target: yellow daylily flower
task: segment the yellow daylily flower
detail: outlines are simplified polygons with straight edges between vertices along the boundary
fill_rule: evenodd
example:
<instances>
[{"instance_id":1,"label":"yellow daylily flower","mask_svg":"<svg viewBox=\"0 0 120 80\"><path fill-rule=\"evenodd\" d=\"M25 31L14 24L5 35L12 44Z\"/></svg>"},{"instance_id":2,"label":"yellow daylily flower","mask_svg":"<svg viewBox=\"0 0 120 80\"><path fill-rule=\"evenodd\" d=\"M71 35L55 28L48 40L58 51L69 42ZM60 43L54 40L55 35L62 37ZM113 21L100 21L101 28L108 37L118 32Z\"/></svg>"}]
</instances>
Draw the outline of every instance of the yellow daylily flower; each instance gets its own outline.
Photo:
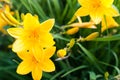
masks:
<instances>
[{"instance_id":1,"label":"yellow daylily flower","mask_svg":"<svg viewBox=\"0 0 120 80\"><path fill-rule=\"evenodd\" d=\"M55 52L56 48L54 47L49 47L51 48L42 49L42 51L39 47L36 52L35 51L36 56L33 55L32 51L26 52L27 51L18 53L17 54L22 60L22 62L18 65L17 72L18 74L25 75L31 72L32 74L33 80L40 80L42 77L42 71L47 72L51 72L55 70L55 66L51 59L50 58ZM24 54L25 53L27 54Z\"/></svg>"},{"instance_id":2,"label":"yellow daylily flower","mask_svg":"<svg viewBox=\"0 0 120 80\"><path fill-rule=\"evenodd\" d=\"M95 24L96 24L100 23L104 15L109 16L113 16L111 17L116 16L120 15L119 14L119 13L116 9L116 7L115 9L113 5L112 5L114 1L115 0L78 0L79 4L83 7L81 7L76 11L75 16L85 16L90 15L90 16L93 22L94 20Z\"/></svg>"},{"instance_id":3,"label":"yellow daylily flower","mask_svg":"<svg viewBox=\"0 0 120 80\"><path fill-rule=\"evenodd\" d=\"M15 28L10 28L7 30L8 32L12 37L16 38L16 40L13 44L13 46L12 50L15 52L17 52L25 50L27 51L28 50L34 50L35 47L39 47L46 48L54 45L55 43L53 39L53 37L51 33L50 32L50 31L52 28L54 24L54 19L50 19L45 21L46 22L40 23L39 22L38 18L35 17L37 16L33 16L29 13L28 13L24 16L23 27Z\"/></svg>"},{"instance_id":4,"label":"yellow daylily flower","mask_svg":"<svg viewBox=\"0 0 120 80\"><path fill-rule=\"evenodd\" d=\"M120 25L111 17L106 16L106 17L102 19L102 25L101 32L103 32L107 29L117 27Z\"/></svg>"}]
</instances>

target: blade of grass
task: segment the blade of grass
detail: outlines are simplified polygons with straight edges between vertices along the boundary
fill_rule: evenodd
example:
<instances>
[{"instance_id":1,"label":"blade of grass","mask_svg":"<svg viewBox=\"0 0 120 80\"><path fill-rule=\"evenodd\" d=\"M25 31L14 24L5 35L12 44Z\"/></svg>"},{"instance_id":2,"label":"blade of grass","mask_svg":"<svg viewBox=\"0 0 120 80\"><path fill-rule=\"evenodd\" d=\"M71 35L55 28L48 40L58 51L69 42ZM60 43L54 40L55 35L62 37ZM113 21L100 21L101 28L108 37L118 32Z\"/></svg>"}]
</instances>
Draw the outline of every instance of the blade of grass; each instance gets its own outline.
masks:
<instances>
[{"instance_id":1,"label":"blade of grass","mask_svg":"<svg viewBox=\"0 0 120 80\"><path fill-rule=\"evenodd\" d=\"M87 56L90 61L91 61L91 65L92 63L100 72L104 72L103 71L99 64L98 65L98 61L96 57L85 48L79 43L76 44L83 50L83 51Z\"/></svg>"},{"instance_id":2,"label":"blade of grass","mask_svg":"<svg viewBox=\"0 0 120 80\"><path fill-rule=\"evenodd\" d=\"M47 18L47 15L46 17L45 13L42 8L37 1L38 0L30 0L30 2L33 7L40 17L44 20L48 19Z\"/></svg>"},{"instance_id":3,"label":"blade of grass","mask_svg":"<svg viewBox=\"0 0 120 80\"><path fill-rule=\"evenodd\" d=\"M34 15L34 13L33 8L31 4L31 0L28 0L29 6L30 8Z\"/></svg>"},{"instance_id":4,"label":"blade of grass","mask_svg":"<svg viewBox=\"0 0 120 80\"><path fill-rule=\"evenodd\" d=\"M120 74L120 69L117 67L113 65L100 61L98 62L104 65L109 66L113 68L117 71L118 74Z\"/></svg>"},{"instance_id":5,"label":"blade of grass","mask_svg":"<svg viewBox=\"0 0 120 80\"><path fill-rule=\"evenodd\" d=\"M60 76L60 75L66 71L67 70L62 70L56 74L52 77L51 76L50 80L56 80L54 79Z\"/></svg>"},{"instance_id":6,"label":"blade of grass","mask_svg":"<svg viewBox=\"0 0 120 80\"><path fill-rule=\"evenodd\" d=\"M83 66L79 66L75 68L71 69L67 72L60 77L64 77L71 73L84 68L88 68L87 67L86 65L81 65Z\"/></svg>"},{"instance_id":7,"label":"blade of grass","mask_svg":"<svg viewBox=\"0 0 120 80\"><path fill-rule=\"evenodd\" d=\"M70 8L71 12L75 12L74 11L73 5L71 0L67 0L67 2Z\"/></svg>"},{"instance_id":8,"label":"blade of grass","mask_svg":"<svg viewBox=\"0 0 120 80\"><path fill-rule=\"evenodd\" d=\"M110 50L113 55L115 59L115 66L118 67L119 67L119 60L117 54L112 50ZM114 69L113 72L114 76L116 73L116 71Z\"/></svg>"},{"instance_id":9,"label":"blade of grass","mask_svg":"<svg viewBox=\"0 0 120 80\"><path fill-rule=\"evenodd\" d=\"M61 18L61 20L63 20L68 11L69 6L68 5L67 3L63 11Z\"/></svg>"},{"instance_id":10,"label":"blade of grass","mask_svg":"<svg viewBox=\"0 0 120 80\"><path fill-rule=\"evenodd\" d=\"M89 72L90 80L96 80L97 79L96 75L97 76L94 72L91 71Z\"/></svg>"},{"instance_id":11,"label":"blade of grass","mask_svg":"<svg viewBox=\"0 0 120 80\"><path fill-rule=\"evenodd\" d=\"M19 80L27 80L21 77L15 73L8 70L5 71L14 77Z\"/></svg>"},{"instance_id":12,"label":"blade of grass","mask_svg":"<svg viewBox=\"0 0 120 80\"><path fill-rule=\"evenodd\" d=\"M1 65L0 70L5 70L5 71L10 69L14 69L18 66L14 65L12 66L2 67Z\"/></svg>"},{"instance_id":13,"label":"blade of grass","mask_svg":"<svg viewBox=\"0 0 120 80\"><path fill-rule=\"evenodd\" d=\"M43 76L46 78L51 78L53 76L51 74L44 72L43 71Z\"/></svg>"},{"instance_id":14,"label":"blade of grass","mask_svg":"<svg viewBox=\"0 0 120 80\"><path fill-rule=\"evenodd\" d=\"M53 6L54 4L55 11L58 17L61 15L61 8L60 7L59 0L52 0Z\"/></svg>"},{"instance_id":15,"label":"blade of grass","mask_svg":"<svg viewBox=\"0 0 120 80\"><path fill-rule=\"evenodd\" d=\"M109 63L111 58L110 53L111 48L110 44L111 46L110 41L107 41L108 45L108 52L106 62ZM104 15L105 27L107 28L106 33L107 31L107 35L109 35L108 26L107 19L106 21L106 16Z\"/></svg>"},{"instance_id":16,"label":"blade of grass","mask_svg":"<svg viewBox=\"0 0 120 80\"><path fill-rule=\"evenodd\" d=\"M20 0L21 2L26 8L30 13L33 13L31 9L29 3L28 5L28 0Z\"/></svg>"},{"instance_id":17,"label":"blade of grass","mask_svg":"<svg viewBox=\"0 0 120 80\"><path fill-rule=\"evenodd\" d=\"M116 35L109 36L98 38L97 38L92 41L111 41L120 40L120 34L116 34Z\"/></svg>"},{"instance_id":18,"label":"blade of grass","mask_svg":"<svg viewBox=\"0 0 120 80\"><path fill-rule=\"evenodd\" d=\"M51 15L51 17L54 17L54 13L52 8L50 0L47 0L48 7L50 11ZM57 0L53 0L55 1Z\"/></svg>"},{"instance_id":19,"label":"blade of grass","mask_svg":"<svg viewBox=\"0 0 120 80\"><path fill-rule=\"evenodd\" d=\"M56 39L60 39L66 41L68 41L69 43L70 40L64 37L59 34L53 34L54 38Z\"/></svg>"}]
</instances>

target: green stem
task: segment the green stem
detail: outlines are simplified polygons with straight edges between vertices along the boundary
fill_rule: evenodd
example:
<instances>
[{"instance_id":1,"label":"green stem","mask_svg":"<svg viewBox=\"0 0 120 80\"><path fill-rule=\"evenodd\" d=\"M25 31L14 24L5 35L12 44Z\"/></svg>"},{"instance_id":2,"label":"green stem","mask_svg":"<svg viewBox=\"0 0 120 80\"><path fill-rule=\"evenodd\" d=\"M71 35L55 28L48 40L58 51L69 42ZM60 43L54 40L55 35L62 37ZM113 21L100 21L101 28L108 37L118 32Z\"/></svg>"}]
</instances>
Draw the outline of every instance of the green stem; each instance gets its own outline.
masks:
<instances>
[{"instance_id":1,"label":"green stem","mask_svg":"<svg viewBox=\"0 0 120 80\"><path fill-rule=\"evenodd\" d=\"M67 70L63 70L57 73L57 74L50 78L50 80L55 80L55 78L56 78L66 71Z\"/></svg>"},{"instance_id":2,"label":"green stem","mask_svg":"<svg viewBox=\"0 0 120 80\"><path fill-rule=\"evenodd\" d=\"M79 43L76 44L83 50L83 51L88 58L91 64L93 64L102 74L103 72L103 70L98 63L98 61L96 57L85 48Z\"/></svg>"},{"instance_id":3,"label":"green stem","mask_svg":"<svg viewBox=\"0 0 120 80\"><path fill-rule=\"evenodd\" d=\"M87 67L86 65L81 65L83 66L79 66L70 70L61 76L62 77L64 77L71 73L84 68L88 68Z\"/></svg>"},{"instance_id":4,"label":"green stem","mask_svg":"<svg viewBox=\"0 0 120 80\"><path fill-rule=\"evenodd\" d=\"M111 45L109 40L108 42L108 53L107 57L106 62L109 63L111 58L110 53L111 46L110 48ZM104 16L104 19L107 30L105 31L107 31L107 35L109 35L108 27L107 23L106 16Z\"/></svg>"}]
</instances>

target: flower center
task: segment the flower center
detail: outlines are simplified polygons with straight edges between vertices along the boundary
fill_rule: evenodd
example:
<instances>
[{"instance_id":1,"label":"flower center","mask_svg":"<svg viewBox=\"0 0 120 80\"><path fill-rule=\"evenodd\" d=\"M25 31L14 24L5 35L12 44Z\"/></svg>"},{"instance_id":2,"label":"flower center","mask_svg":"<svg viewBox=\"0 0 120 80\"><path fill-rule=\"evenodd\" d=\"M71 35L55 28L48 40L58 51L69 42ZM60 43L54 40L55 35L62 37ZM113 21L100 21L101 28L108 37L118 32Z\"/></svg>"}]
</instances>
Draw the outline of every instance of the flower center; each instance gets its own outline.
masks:
<instances>
[{"instance_id":1,"label":"flower center","mask_svg":"<svg viewBox=\"0 0 120 80\"><path fill-rule=\"evenodd\" d=\"M97 1L93 1L92 4L93 8L99 8L101 5L101 1L99 0L95 0Z\"/></svg>"},{"instance_id":2,"label":"flower center","mask_svg":"<svg viewBox=\"0 0 120 80\"><path fill-rule=\"evenodd\" d=\"M38 30L32 30L34 31L30 31L30 33L28 37L31 39L38 39L39 37Z\"/></svg>"},{"instance_id":3,"label":"flower center","mask_svg":"<svg viewBox=\"0 0 120 80\"><path fill-rule=\"evenodd\" d=\"M32 60L35 64L39 63L35 58L33 55Z\"/></svg>"}]
</instances>

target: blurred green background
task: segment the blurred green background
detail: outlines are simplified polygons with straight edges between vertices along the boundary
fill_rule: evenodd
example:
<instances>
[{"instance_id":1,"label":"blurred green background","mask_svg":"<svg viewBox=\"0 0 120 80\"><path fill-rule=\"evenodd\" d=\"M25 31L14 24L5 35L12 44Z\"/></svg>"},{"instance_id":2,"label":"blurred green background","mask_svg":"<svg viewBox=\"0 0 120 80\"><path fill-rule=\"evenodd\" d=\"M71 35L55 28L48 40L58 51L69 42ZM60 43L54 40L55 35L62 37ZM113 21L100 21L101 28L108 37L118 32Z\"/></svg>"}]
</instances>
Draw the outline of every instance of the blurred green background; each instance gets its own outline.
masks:
<instances>
[{"instance_id":1,"label":"blurred green background","mask_svg":"<svg viewBox=\"0 0 120 80\"><path fill-rule=\"evenodd\" d=\"M101 35L112 35L113 36L106 38L108 39L101 38L100 41L93 41L77 43L74 46L71 50L71 54L70 57L64 60L60 61L55 61L56 57L57 59L56 53L52 58L56 66L56 71L49 73L43 73L43 77L42 80L115 80L114 78L115 76L119 76L120 72L120 58L119 60L120 52L120 27L116 27L118 28L109 29L109 34L105 32ZM73 38L79 38L79 36L83 36L84 37L91 33L95 31L99 31L99 28L94 30L90 29L80 29L79 32L73 35L59 34L63 31L61 28L62 26L67 24L70 20L74 14L75 12L80 6L77 0L11 0L12 10L14 11L18 10L20 16L21 13L28 13L36 14L39 16L40 22L42 22L50 18L55 18L56 23L55 24L51 32L53 34L55 42L56 42L55 46L57 47L57 50L66 47L66 44L70 42L68 41ZM21 60L20 60L14 52L7 46L10 45L15 41L12 37L7 34L5 36L1 31L0 33L0 80L32 80L31 74L25 75L23 76L16 73L16 70L17 66ZM114 4L118 9L120 12L120 0L114 0ZM88 21L90 17L86 16L88 17L82 17L83 22L84 21ZM120 17L115 17L115 19L120 25ZM5 26L4 28L6 29L13 26ZM16 18L19 19L18 16L15 15Z\"/></svg>"}]
</instances>

